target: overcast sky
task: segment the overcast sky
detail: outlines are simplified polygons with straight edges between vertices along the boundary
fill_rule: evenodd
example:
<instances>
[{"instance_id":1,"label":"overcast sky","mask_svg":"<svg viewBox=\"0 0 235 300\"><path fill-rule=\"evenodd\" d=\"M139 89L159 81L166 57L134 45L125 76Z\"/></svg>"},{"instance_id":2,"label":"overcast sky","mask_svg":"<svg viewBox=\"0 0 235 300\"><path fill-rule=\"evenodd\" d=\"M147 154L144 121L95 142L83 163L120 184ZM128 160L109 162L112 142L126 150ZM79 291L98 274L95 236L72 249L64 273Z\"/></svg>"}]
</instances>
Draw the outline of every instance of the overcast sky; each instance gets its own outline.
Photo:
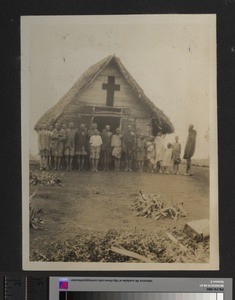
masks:
<instances>
[{"instance_id":1,"label":"overcast sky","mask_svg":"<svg viewBox=\"0 0 235 300\"><path fill-rule=\"evenodd\" d=\"M22 22L22 101L24 105L29 105L29 147L32 153L37 153L37 135L33 128L37 120L66 93L83 72L90 66L109 55L115 53L121 60L127 69L142 88L147 96L169 117L175 128L175 134L166 137L172 142L175 135L179 135L183 148L187 137L188 125L193 123L198 133L195 157L200 158L207 158L209 154L209 145L205 137L206 132L211 124L211 105L216 99L215 84L216 80L215 63L216 65L215 16L209 15L140 15L138 16L92 16L62 17L23 17Z\"/></svg>"}]
</instances>

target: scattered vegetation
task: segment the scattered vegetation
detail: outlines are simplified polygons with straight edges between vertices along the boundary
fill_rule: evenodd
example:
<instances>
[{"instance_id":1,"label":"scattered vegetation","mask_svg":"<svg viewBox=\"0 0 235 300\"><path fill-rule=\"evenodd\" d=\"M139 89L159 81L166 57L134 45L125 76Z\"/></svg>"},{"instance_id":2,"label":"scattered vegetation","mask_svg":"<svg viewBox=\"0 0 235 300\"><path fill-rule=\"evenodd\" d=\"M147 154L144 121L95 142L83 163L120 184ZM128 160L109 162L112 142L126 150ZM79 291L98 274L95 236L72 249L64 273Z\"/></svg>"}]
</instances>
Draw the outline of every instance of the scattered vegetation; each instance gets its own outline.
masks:
<instances>
[{"instance_id":1,"label":"scattered vegetation","mask_svg":"<svg viewBox=\"0 0 235 300\"><path fill-rule=\"evenodd\" d=\"M148 195L144 194L140 191L139 194L135 200L132 210L138 212L137 216L143 216L147 218L151 218L154 220L158 220L164 218L171 218L175 220L175 221L179 219L181 217L185 217L188 213L184 210L183 203L167 203L160 194L152 194Z\"/></svg>"},{"instance_id":2,"label":"scattered vegetation","mask_svg":"<svg viewBox=\"0 0 235 300\"><path fill-rule=\"evenodd\" d=\"M54 175L49 173L50 172L41 171L43 172L30 172L29 177L29 181L30 185L43 185L52 186L57 185L62 186L62 182L61 178L58 177Z\"/></svg>"},{"instance_id":3,"label":"scattered vegetation","mask_svg":"<svg viewBox=\"0 0 235 300\"><path fill-rule=\"evenodd\" d=\"M138 262L143 259L138 260L136 257L141 256L147 259L146 261L165 263L207 262L209 257L209 240L197 243L185 235L182 231L178 232L170 232L180 243L176 244L168 237L166 233L160 233L153 235L147 233L136 229L131 231L124 231L110 230L106 233L98 232L96 234L87 232L79 234L74 239L70 239L55 241L48 241L45 245L45 250L42 252L35 250L31 259L35 261L86 262ZM185 247L182 249L182 244ZM118 252L123 254L116 253Z\"/></svg>"},{"instance_id":4,"label":"scattered vegetation","mask_svg":"<svg viewBox=\"0 0 235 300\"><path fill-rule=\"evenodd\" d=\"M42 226L43 223L44 225L44 219L43 221L42 216L43 212L42 209L35 209L33 206L31 201L32 199L35 195L37 191L35 190L33 194L30 196L29 201L30 199L29 206L29 224L31 228L38 229L45 229Z\"/></svg>"}]
</instances>

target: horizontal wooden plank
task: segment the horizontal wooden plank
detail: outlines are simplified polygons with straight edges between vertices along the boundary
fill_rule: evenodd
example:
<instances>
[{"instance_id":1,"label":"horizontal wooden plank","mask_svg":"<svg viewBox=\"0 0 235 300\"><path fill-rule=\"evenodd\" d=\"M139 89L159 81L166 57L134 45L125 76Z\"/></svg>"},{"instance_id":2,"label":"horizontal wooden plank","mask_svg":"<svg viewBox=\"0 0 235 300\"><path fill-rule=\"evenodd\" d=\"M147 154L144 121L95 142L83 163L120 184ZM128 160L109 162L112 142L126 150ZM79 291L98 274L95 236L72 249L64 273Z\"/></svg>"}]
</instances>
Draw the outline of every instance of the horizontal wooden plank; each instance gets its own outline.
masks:
<instances>
[{"instance_id":1,"label":"horizontal wooden plank","mask_svg":"<svg viewBox=\"0 0 235 300\"><path fill-rule=\"evenodd\" d=\"M112 246L111 248L111 252L112 251L118 254L129 257L137 259L143 262L147 262L149 263L154 262L151 259L139 254L132 251L127 250L123 248L120 248Z\"/></svg>"}]
</instances>

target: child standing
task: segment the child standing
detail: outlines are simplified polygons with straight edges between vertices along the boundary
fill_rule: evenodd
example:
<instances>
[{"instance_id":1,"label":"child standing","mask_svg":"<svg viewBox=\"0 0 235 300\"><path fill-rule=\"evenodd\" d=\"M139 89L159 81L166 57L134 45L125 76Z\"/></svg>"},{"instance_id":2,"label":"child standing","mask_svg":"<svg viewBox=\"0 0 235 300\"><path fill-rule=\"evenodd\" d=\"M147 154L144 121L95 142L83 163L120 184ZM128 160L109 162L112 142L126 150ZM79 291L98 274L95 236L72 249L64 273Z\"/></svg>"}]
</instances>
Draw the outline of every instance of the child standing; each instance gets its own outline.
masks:
<instances>
[{"instance_id":1,"label":"child standing","mask_svg":"<svg viewBox=\"0 0 235 300\"><path fill-rule=\"evenodd\" d=\"M155 151L155 162L156 172L158 173L162 173L162 164L165 151L164 140L164 139L163 135L161 131L159 131L154 141Z\"/></svg>"},{"instance_id":2,"label":"child standing","mask_svg":"<svg viewBox=\"0 0 235 300\"><path fill-rule=\"evenodd\" d=\"M173 149L171 143L168 143L167 145L167 149L166 149L164 154L163 157L162 165L163 167L163 171L165 174L169 174L169 168L171 165L172 155Z\"/></svg>"},{"instance_id":3,"label":"child standing","mask_svg":"<svg viewBox=\"0 0 235 300\"><path fill-rule=\"evenodd\" d=\"M145 156L145 146L144 137L142 134L137 138L136 149L136 159L138 163L138 172L143 172L143 167Z\"/></svg>"},{"instance_id":4,"label":"child standing","mask_svg":"<svg viewBox=\"0 0 235 300\"><path fill-rule=\"evenodd\" d=\"M155 147L153 141L154 143L154 137L148 137L146 140L146 154L148 165L148 172L149 172L153 173L155 162Z\"/></svg>"},{"instance_id":5,"label":"child standing","mask_svg":"<svg viewBox=\"0 0 235 300\"><path fill-rule=\"evenodd\" d=\"M172 158L173 162L174 174L178 175L179 173L179 165L181 161L180 154L181 156L181 144L179 142L179 138L177 135L175 138L175 143L173 143L173 149Z\"/></svg>"},{"instance_id":6,"label":"child standing","mask_svg":"<svg viewBox=\"0 0 235 300\"><path fill-rule=\"evenodd\" d=\"M90 138L90 154L92 166L92 170L93 172L97 172L98 170L97 168L99 159L100 157L100 153L102 142L101 135L100 137L99 133L97 129L94 130L94 136L93 134Z\"/></svg>"},{"instance_id":7,"label":"child standing","mask_svg":"<svg viewBox=\"0 0 235 300\"><path fill-rule=\"evenodd\" d=\"M123 136L122 136L120 128L118 128L117 127L116 132L112 137L111 142L111 146L113 150L112 151L112 155L114 158L115 171L119 171L120 169L120 163L122 152L122 142Z\"/></svg>"},{"instance_id":8,"label":"child standing","mask_svg":"<svg viewBox=\"0 0 235 300\"><path fill-rule=\"evenodd\" d=\"M40 170L43 170L48 169L48 159L50 147L50 134L47 130L47 127L45 123L44 125L43 123L42 128L39 132L38 137L38 143L41 160L40 163Z\"/></svg>"},{"instance_id":9,"label":"child standing","mask_svg":"<svg viewBox=\"0 0 235 300\"><path fill-rule=\"evenodd\" d=\"M75 153L77 156L78 169L79 171L83 171L84 169L85 160L86 160L88 153L88 135L87 130L85 124L81 124L80 129L76 132L75 137Z\"/></svg>"}]
</instances>

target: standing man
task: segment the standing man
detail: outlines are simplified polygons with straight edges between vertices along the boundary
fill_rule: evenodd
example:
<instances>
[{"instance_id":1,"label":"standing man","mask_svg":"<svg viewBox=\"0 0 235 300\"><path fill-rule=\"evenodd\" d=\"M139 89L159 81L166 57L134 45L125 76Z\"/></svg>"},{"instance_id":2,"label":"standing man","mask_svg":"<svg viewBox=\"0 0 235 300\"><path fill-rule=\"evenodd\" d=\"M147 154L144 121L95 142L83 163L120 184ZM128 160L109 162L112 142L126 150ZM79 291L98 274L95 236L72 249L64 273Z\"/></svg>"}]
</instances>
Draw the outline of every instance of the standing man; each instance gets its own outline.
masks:
<instances>
[{"instance_id":1,"label":"standing man","mask_svg":"<svg viewBox=\"0 0 235 300\"><path fill-rule=\"evenodd\" d=\"M83 171L84 169L85 158L87 157L88 153L88 135L87 130L84 124L81 124L80 128L81 129L77 131L75 135L75 154L77 155L78 169L79 171Z\"/></svg>"},{"instance_id":2,"label":"standing man","mask_svg":"<svg viewBox=\"0 0 235 300\"><path fill-rule=\"evenodd\" d=\"M74 127L74 123L72 122L69 123L69 128L67 129L66 130L65 150L64 155L65 153L66 169L68 170L72 170L72 165L75 152L75 135L77 131Z\"/></svg>"},{"instance_id":3,"label":"standing man","mask_svg":"<svg viewBox=\"0 0 235 300\"><path fill-rule=\"evenodd\" d=\"M64 154L63 152L63 156L61 158L61 167L62 169L66 169L65 152ZM69 126L67 125L69 124L63 123L61 127L62 127L62 128L65 132L65 134Z\"/></svg>"},{"instance_id":4,"label":"standing man","mask_svg":"<svg viewBox=\"0 0 235 300\"><path fill-rule=\"evenodd\" d=\"M133 156L135 148L135 136L133 132L132 131L132 127L133 126L129 125L127 131L123 136L123 149L125 156L125 171L129 171L132 172L132 168L131 168Z\"/></svg>"},{"instance_id":5,"label":"standing man","mask_svg":"<svg viewBox=\"0 0 235 300\"><path fill-rule=\"evenodd\" d=\"M52 153L54 160L54 170L61 169L61 159L64 153L64 144L66 137L66 133L64 129L60 128L59 124L56 124L51 136L53 142L52 147Z\"/></svg>"},{"instance_id":6,"label":"standing man","mask_svg":"<svg viewBox=\"0 0 235 300\"><path fill-rule=\"evenodd\" d=\"M66 138L66 133L65 129L61 128L60 128L59 132L58 143L58 170L61 169L63 169L62 163L62 159L64 155L65 144Z\"/></svg>"},{"instance_id":7,"label":"standing man","mask_svg":"<svg viewBox=\"0 0 235 300\"><path fill-rule=\"evenodd\" d=\"M195 150L196 142L196 138L197 134L196 130L192 129L195 127L192 125L193 124L189 125L188 134L188 136L186 144L183 158L187 160L186 174L184 174L190 176L192 175L191 170L191 159L194 154Z\"/></svg>"},{"instance_id":8,"label":"standing man","mask_svg":"<svg viewBox=\"0 0 235 300\"><path fill-rule=\"evenodd\" d=\"M53 145L52 137L53 127L51 124L48 129L49 141L49 148L48 163L48 167L50 170L53 166L52 153L52 143Z\"/></svg>"},{"instance_id":9,"label":"standing man","mask_svg":"<svg viewBox=\"0 0 235 300\"><path fill-rule=\"evenodd\" d=\"M111 146L113 150L112 151L112 155L114 158L115 171L119 171L120 169L120 163L122 152L122 143L123 135L122 137L120 128L117 128L116 130L116 134L112 135Z\"/></svg>"},{"instance_id":10,"label":"standing man","mask_svg":"<svg viewBox=\"0 0 235 300\"><path fill-rule=\"evenodd\" d=\"M100 155L100 153L102 142L101 136L98 134L98 130L96 128L94 131L94 136L93 134L90 138L90 154L91 158L92 170L93 172L97 172L98 171L97 168Z\"/></svg>"},{"instance_id":11,"label":"standing man","mask_svg":"<svg viewBox=\"0 0 235 300\"><path fill-rule=\"evenodd\" d=\"M102 138L102 151L104 163L104 171L109 171L110 160L111 152L111 143L112 135L113 135L111 131L110 130L110 126L108 125L106 125L104 130L103 131L101 136Z\"/></svg>"},{"instance_id":12,"label":"standing man","mask_svg":"<svg viewBox=\"0 0 235 300\"><path fill-rule=\"evenodd\" d=\"M42 128L39 132L38 137L38 144L41 161L40 159L40 170L43 170L48 169L48 159L50 147L49 134L47 130L46 124L44 124L43 123Z\"/></svg>"}]
</instances>

